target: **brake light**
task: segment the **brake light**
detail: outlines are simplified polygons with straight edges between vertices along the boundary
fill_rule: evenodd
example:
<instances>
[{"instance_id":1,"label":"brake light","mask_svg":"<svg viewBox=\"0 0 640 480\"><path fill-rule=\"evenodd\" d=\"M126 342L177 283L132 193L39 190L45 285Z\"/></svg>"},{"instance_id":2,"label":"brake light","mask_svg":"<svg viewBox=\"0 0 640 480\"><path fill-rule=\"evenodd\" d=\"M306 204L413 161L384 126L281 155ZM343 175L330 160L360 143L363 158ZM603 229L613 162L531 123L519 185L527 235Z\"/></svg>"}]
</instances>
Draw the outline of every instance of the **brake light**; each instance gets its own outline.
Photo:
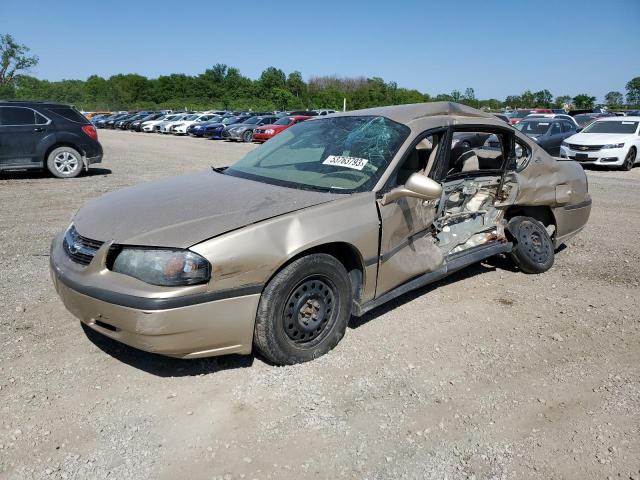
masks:
<instances>
[{"instance_id":1,"label":"brake light","mask_svg":"<svg viewBox=\"0 0 640 480\"><path fill-rule=\"evenodd\" d=\"M98 136L96 128L92 125L84 125L80 128L82 128L83 132L94 140L98 140Z\"/></svg>"}]
</instances>

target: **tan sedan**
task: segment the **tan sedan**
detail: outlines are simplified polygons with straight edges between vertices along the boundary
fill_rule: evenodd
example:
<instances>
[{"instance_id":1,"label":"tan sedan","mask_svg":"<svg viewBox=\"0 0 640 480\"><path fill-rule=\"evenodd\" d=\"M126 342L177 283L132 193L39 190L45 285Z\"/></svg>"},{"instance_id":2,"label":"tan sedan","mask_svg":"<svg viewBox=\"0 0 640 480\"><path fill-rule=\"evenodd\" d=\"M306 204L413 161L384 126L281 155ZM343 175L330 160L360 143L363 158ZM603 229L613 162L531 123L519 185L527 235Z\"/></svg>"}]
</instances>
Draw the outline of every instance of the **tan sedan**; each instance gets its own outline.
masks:
<instances>
[{"instance_id":1,"label":"tan sedan","mask_svg":"<svg viewBox=\"0 0 640 480\"><path fill-rule=\"evenodd\" d=\"M443 102L385 107L330 115L293 126L229 167L140 185L102 196L79 210L70 227L53 240L51 248L51 269L56 289L67 308L90 328L136 348L186 359L231 353L251 354L253 347L274 364L288 364L311 360L331 350L344 335L350 316L358 316L397 296L494 255L509 255L523 273L542 273L553 265L555 248L584 228L592 208L585 175L579 164L550 157L531 140L493 116L456 104ZM475 147L460 144L458 138L480 137Z\"/></svg>"}]
</instances>

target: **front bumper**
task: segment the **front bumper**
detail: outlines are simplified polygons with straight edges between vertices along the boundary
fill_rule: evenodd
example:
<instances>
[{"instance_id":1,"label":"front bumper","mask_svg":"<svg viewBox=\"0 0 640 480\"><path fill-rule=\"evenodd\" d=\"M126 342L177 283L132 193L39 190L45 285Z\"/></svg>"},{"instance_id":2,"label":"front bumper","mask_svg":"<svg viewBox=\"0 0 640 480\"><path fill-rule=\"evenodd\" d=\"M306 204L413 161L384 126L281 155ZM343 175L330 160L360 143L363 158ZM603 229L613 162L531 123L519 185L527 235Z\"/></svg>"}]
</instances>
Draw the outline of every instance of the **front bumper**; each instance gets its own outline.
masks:
<instances>
[{"instance_id":1,"label":"front bumper","mask_svg":"<svg viewBox=\"0 0 640 480\"><path fill-rule=\"evenodd\" d=\"M227 130L224 135L223 135L225 139L232 140L241 140L243 135L246 131L246 130L237 133L231 132Z\"/></svg>"},{"instance_id":2,"label":"front bumper","mask_svg":"<svg viewBox=\"0 0 640 480\"><path fill-rule=\"evenodd\" d=\"M275 134L258 133L254 133L253 137L253 141L260 142L264 142L272 138Z\"/></svg>"},{"instance_id":3,"label":"front bumper","mask_svg":"<svg viewBox=\"0 0 640 480\"><path fill-rule=\"evenodd\" d=\"M577 161L580 163L585 164L608 166L621 166L624 162L628 147L609 149L602 149L594 151L582 151L570 149L569 147L561 146L560 151L560 157L567 158Z\"/></svg>"},{"instance_id":4,"label":"front bumper","mask_svg":"<svg viewBox=\"0 0 640 480\"><path fill-rule=\"evenodd\" d=\"M234 353L247 354L251 352L254 324L260 293L246 288L238 290L238 296L229 293L218 295L214 292L158 298L172 289L158 287L155 293L145 284L136 280L108 270L100 265L110 246L105 243L89 265L85 267L72 261L62 247L62 234L52 241L50 256L50 270L55 289L67 309L83 323L97 332L138 349L179 358L196 358ZM107 289L120 281L119 291ZM148 290L143 296L136 288L141 287ZM211 301L202 301L210 298L218 298Z\"/></svg>"},{"instance_id":5,"label":"front bumper","mask_svg":"<svg viewBox=\"0 0 640 480\"><path fill-rule=\"evenodd\" d=\"M223 136L224 129L218 129L208 132L209 138L212 139L221 139L225 138Z\"/></svg>"}]
</instances>

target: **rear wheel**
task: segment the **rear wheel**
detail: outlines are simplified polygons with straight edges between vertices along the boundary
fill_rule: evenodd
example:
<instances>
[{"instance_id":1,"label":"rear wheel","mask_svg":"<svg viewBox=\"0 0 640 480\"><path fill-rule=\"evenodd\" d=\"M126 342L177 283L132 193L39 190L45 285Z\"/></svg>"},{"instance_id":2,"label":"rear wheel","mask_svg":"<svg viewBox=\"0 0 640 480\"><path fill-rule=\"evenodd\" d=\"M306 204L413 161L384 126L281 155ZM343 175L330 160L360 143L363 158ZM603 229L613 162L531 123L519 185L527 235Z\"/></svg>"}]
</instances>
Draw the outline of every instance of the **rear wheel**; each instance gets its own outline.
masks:
<instances>
[{"instance_id":1,"label":"rear wheel","mask_svg":"<svg viewBox=\"0 0 640 480\"><path fill-rule=\"evenodd\" d=\"M514 262L523 272L533 274L542 273L550 269L554 262L554 252L553 243L546 229L542 223L530 217L520 216L515 216L509 222L507 228L511 234L514 241L514 245L511 255Z\"/></svg>"},{"instance_id":2,"label":"rear wheel","mask_svg":"<svg viewBox=\"0 0 640 480\"><path fill-rule=\"evenodd\" d=\"M279 272L267 285L261 297L256 318L254 334L254 345L261 354L272 363L280 365L300 363L320 357L335 347L344 335L351 311L351 287L348 275L344 267L335 257L325 254L312 254L294 261Z\"/></svg>"},{"instance_id":3,"label":"rear wheel","mask_svg":"<svg viewBox=\"0 0 640 480\"><path fill-rule=\"evenodd\" d=\"M251 130L246 130L242 135L242 140L246 143L251 142L253 137L253 131Z\"/></svg>"},{"instance_id":4,"label":"rear wheel","mask_svg":"<svg viewBox=\"0 0 640 480\"><path fill-rule=\"evenodd\" d=\"M83 161L80 153L76 150L67 146L63 146L55 149L50 152L47 159L47 168L53 175L59 178L72 178L77 176L81 173Z\"/></svg>"},{"instance_id":5,"label":"rear wheel","mask_svg":"<svg viewBox=\"0 0 640 480\"><path fill-rule=\"evenodd\" d=\"M636 155L636 151L634 147L631 147L625 159L621 168L621 169L625 171L629 171L633 168L635 161Z\"/></svg>"}]
</instances>

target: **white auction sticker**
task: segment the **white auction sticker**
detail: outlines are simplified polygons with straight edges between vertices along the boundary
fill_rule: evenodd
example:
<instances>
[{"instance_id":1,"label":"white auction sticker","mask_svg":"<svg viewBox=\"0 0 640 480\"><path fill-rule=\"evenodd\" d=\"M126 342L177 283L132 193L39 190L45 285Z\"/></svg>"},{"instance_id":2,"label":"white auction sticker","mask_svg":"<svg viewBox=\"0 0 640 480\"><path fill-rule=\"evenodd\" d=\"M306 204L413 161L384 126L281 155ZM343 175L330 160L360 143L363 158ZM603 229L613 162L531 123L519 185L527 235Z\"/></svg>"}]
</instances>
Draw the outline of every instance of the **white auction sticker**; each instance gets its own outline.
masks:
<instances>
[{"instance_id":1,"label":"white auction sticker","mask_svg":"<svg viewBox=\"0 0 640 480\"><path fill-rule=\"evenodd\" d=\"M344 167L357 170L361 170L365 167L369 160L365 159L356 157L343 156L329 155L322 163L325 165L341 166Z\"/></svg>"}]
</instances>

